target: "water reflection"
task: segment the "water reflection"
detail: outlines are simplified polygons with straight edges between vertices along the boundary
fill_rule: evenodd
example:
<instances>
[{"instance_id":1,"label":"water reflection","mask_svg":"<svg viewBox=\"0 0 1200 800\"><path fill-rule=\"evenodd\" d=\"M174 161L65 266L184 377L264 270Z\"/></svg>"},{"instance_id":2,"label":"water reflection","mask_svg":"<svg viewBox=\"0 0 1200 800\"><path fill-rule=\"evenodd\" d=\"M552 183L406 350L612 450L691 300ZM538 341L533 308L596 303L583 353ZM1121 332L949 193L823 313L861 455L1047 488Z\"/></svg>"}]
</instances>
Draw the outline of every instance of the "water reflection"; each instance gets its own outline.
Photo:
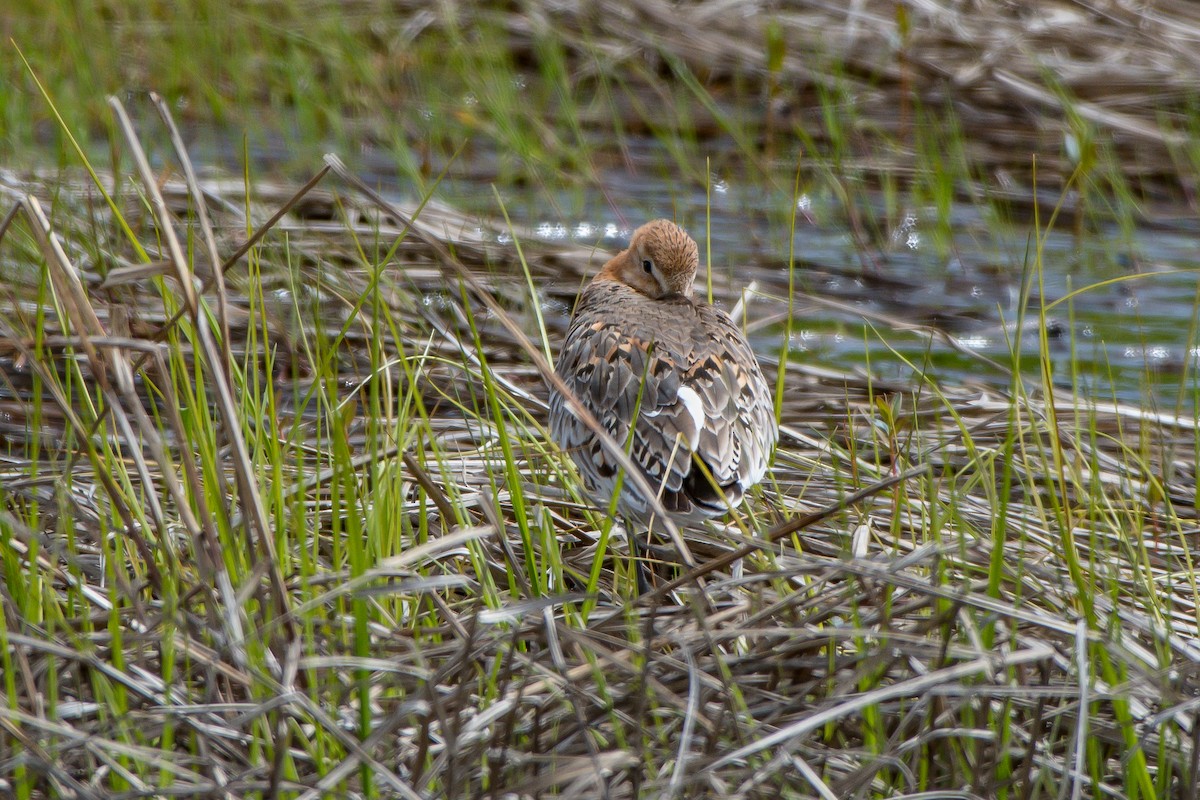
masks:
<instances>
[{"instance_id":1,"label":"water reflection","mask_svg":"<svg viewBox=\"0 0 1200 800\"><path fill-rule=\"evenodd\" d=\"M514 223L550 241L570 241L609 252L625 246L632 227L647 219L665 215L683 223L712 255L711 267L717 282L742 288L754 280L766 300L786 297L790 283L798 294L789 348L797 357L848 370L860 370L869 356L871 368L885 377L912 379L914 369L950 380L986 379L1007 386L1007 375L993 373L968 353L977 353L1009 366L1017 349L1022 368L1036 378L1041 337L1047 337L1055 374L1065 381L1086 380L1094 391L1132 401L1153 392L1173 401L1185 381L1191 384L1200 343L1188 339L1196 303L1200 224L1189 218L1162 220L1131 230L1114 226L1083 232L1066 227L1044 234L1039 259L1032 222L1004 223L1002 208L983 201L896 210L895 198L860 188L854 195L855 208L829 189L793 192L790 180L780 181L782 188L754 185L712 172L690 182L663 168L673 157L652 141L628 137L625 160L597 167L594 181L547 197L545 188L530 189L507 206ZM489 170L468 162L438 192L448 202L487 219L496 217L494 196L479 186ZM764 353L778 353L784 325L760 323L781 313L765 301L752 304L748 320L756 346ZM1089 286L1056 306L1042 319L1038 309ZM563 292L576 291L579 283L574 275L564 280ZM954 343L930 333L930 328L954 336ZM794 254L795 272L788 272L789 254Z\"/></svg>"}]
</instances>

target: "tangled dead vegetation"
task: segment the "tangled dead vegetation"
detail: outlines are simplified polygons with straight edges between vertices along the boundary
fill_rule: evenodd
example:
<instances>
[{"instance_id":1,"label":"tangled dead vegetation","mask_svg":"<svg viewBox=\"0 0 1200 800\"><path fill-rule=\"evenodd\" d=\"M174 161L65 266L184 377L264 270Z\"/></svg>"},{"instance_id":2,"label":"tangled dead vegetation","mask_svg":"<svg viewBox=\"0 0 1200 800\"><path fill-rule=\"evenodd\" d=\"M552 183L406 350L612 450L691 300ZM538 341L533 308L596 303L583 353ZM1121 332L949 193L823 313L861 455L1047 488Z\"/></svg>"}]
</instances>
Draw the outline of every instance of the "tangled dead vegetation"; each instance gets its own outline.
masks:
<instances>
[{"instance_id":1,"label":"tangled dead vegetation","mask_svg":"<svg viewBox=\"0 0 1200 800\"><path fill-rule=\"evenodd\" d=\"M445 796L595 797L602 796L880 797L939 790L961 797L1046 796L1078 784L1087 796L1195 796L1198 599L1190 552L1196 543L1196 419L1069 398L1019 376L1007 388L888 383L761 355L779 375L782 439L771 480L734 524L683 534L698 567L670 591L632 601L622 538L582 502L566 460L547 443L539 318L553 351L577 288L602 255L457 215L450 207L392 205L364 190L335 161L303 190L174 179L115 180L65 185L2 175L0 334L0 561L4 576L0 781L33 783L41 795L246 794ZM767 297L743 310L749 325L780 312ZM732 307L739 287L717 285L718 300Z\"/></svg>"},{"instance_id":2,"label":"tangled dead vegetation","mask_svg":"<svg viewBox=\"0 0 1200 800\"><path fill-rule=\"evenodd\" d=\"M772 139L802 134L827 147L834 132L827 128L826 112L831 101L855 124L847 136L857 157L841 163L841 169L896 172L918 168L924 157L909 147L913 126L951 112L967 151L962 155L985 183L1018 192L1036 185L1031 156L1037 153L1039 178L1062 181L1094 155L1089 148L1108 148L1123 177L1148 201L1165 196L1194 199L1194 129L1196 86L1200 84L1200 9L1185 0L1157 2L1062 0L1032 4L979 2L833 3L819 1L760 4L759 14L725 0L704 0L683 6L663 0L645 0L627 4L531 3L522 14L499 14L513 49L529 63L537 63L537 42L551 30L574 50L577 90L585 93L589 77L612 72L641 77L652 93L659 82L694 75L711 93L714 102L692 109L699 133L719 134L728 126L723 117L748 113L741 105L722 101L738 82L755 81L763 102L755 124L769 153ZM637 130L649 123L643 110L629 103L621 121L623 130ZM445 25L444 16L422 16L424 25ZM607 125L608 107L591 123Z\"/></svg>"}]
</instances>

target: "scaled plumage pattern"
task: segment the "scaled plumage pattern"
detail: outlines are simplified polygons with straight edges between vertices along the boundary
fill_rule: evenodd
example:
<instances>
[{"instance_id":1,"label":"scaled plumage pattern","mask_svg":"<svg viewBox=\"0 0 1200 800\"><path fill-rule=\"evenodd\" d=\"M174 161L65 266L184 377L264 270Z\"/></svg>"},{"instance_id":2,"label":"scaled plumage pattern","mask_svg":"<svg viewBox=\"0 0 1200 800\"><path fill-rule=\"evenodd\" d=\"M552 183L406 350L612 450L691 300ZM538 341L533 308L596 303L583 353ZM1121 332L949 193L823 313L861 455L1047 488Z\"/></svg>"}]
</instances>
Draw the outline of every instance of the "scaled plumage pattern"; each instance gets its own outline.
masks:
<instances>
[{"instance_id":1,"label":"scaled plumage pattern","mask_svg":"<svg viewBox=\"0 0 1200 800\"><path fill-rule=\"evenodd\" d=\"M555 371L621 447L631 442L630 455L675 521L692 524L727 513L764 474L778 435L770 391L754 355L742 332L724 312L692 296L698 261L698 246L684 230L666 219L646 223L633 234L629 247L610 260L582 292ZM620 470L592 430L578 419L563 396L556 391L550 397L550 429L554 440L572 456L596 502L607 508ZM648 525L654 513L650 501L628 480L624 480L617 511L630 522Z\"/></svg>"}]
</instances>

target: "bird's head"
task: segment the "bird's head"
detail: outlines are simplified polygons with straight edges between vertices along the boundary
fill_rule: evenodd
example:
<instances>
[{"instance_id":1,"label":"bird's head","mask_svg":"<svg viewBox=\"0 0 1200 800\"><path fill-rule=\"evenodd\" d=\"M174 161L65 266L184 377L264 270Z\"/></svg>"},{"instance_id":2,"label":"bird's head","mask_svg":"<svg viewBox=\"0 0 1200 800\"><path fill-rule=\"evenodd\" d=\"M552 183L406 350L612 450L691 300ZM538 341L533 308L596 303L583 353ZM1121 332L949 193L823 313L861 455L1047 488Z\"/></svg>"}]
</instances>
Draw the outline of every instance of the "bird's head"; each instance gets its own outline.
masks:
<instances>
[{"instance_id":1,"label":"bird's head","mask_svg":"<svg viewBox=\"0 0 1200 800\"><path fill-rule=\"evenodd\" d=\"M634 232L628 248L609 261L601 271L600 277L619 281L654 299L659 299L675 293L690 298L699 262L697 243L680 227L666 218L645 223Z\"/></svg>"}]
</instances>

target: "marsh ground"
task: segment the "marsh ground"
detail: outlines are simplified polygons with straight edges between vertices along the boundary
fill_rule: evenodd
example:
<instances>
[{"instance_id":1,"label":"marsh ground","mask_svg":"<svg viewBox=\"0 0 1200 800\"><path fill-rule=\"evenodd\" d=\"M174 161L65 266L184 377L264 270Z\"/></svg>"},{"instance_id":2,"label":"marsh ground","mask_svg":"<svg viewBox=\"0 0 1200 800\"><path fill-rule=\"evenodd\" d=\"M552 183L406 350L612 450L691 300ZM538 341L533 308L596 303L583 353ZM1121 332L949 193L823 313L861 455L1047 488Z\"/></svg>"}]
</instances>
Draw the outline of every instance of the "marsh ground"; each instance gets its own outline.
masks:
<instances>
[{"instance_id":1,"label":"marsh ground","mask_svg":"<svg viewBox=\"0 0 1200 800\"><path fill-rule=\"evenodd\" d=\"M714 0L690 4L187 4L172 11L135 4L13 4L0 14L4 36L0 339L0 555L5 613L0 624L0 779L13 795L443 796L1188 797L1195 796L1196 590L1190 553L1197 522L1195 199L1199 16L1190 4L863 4L848 11L806 2L750 9ZM725 527L684 533L687 552L658 551L681 575L677 591L634 600L624 533L584 501L566 460L545 439L543 379L578 287L630 226L657 215L677 216L701 241L713 296L742 318L775 382L783 436L770 483ZM174 146L165 115L179 123L185 147Z\"/></svg>"}]
</instances>

